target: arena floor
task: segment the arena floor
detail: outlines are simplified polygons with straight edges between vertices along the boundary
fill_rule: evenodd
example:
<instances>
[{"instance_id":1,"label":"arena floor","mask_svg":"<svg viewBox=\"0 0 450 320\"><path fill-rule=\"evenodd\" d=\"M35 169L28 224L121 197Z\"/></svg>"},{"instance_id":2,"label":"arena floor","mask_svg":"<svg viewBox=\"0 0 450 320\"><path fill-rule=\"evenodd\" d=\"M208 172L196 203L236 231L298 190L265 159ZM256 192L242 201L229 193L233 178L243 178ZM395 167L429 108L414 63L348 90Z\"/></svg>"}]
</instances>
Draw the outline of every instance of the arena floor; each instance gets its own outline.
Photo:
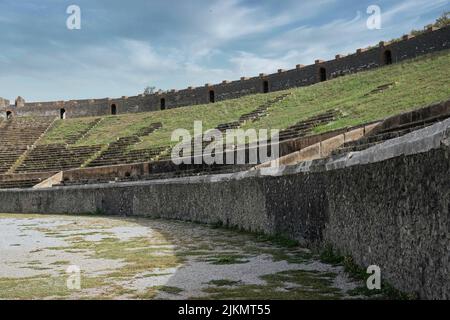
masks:
<instances>
[{"instance_id":1,"label":"arena floor","mask_svg":"<svg viewBox=\"0 0 450 320\"><path fill-rule=\"evenodd\" d=\"M313 299L362 298L354 295L363 284L348 277L341 267L322 263L306 249L281 244L258 235L194 224L160 220L82 216L56 216L0 214L0 299ZM82 271L78 278L77 267Z\"/></svg>"}]
</instances>

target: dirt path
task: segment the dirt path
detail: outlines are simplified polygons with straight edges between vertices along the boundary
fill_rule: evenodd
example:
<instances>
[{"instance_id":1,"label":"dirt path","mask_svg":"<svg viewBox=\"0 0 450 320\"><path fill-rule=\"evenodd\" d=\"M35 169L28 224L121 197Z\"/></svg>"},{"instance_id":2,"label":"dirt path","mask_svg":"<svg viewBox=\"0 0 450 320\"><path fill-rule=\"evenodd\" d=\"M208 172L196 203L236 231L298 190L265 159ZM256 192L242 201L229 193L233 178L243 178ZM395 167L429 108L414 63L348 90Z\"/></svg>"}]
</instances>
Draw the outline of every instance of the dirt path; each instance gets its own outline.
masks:
<instances>
[{"instance_id":1,"label":"dirt path","mask_svg":"<svg viewBox=\"0 0 450 320\"><path fill-rule=\"evenodd\" d=\"M286 243L282 245L260 236L188 223L158 220L126 218L25 215L0 214L0 299L225 299L337 299L350 297L351 290L363 284L349 279L342 267L325 264L316 259L309 251ZM69 266L75 273L66 273ZM75 288L80 278L80 289ZM78 279L77 268L82 270ZM68 288L68 279L73 288Z\"/></svg>"}]
</instances>

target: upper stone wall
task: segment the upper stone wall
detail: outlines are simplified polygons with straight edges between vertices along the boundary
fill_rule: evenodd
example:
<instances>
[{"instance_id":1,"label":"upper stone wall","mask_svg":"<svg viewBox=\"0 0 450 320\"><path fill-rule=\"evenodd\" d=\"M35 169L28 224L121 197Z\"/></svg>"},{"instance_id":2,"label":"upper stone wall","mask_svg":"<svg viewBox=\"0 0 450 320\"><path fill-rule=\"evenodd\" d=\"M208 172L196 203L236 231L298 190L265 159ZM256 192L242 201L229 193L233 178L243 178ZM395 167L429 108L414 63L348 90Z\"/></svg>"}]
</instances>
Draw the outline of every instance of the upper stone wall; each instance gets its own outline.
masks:
<instances>
[{"instance_id":1,"label":"upper stone wall","mask_svg":"<svg viewBox=\"0 0 450 320\"><path fill-rule=\"evenodd\" d=\"M422 55L450 48L450 26L439 29L430 28L425 32L417 36L406 35L399 41L391 43L380 42L378 46L370 48L359 49L353 54L345 56L337 55L335 59L328 61L316 60L315 64L307 66L297 65L295 69L285 71L280 69L277 73L268 75L262 74L256 77L248 78L244 77L235 81L224 81L219 84L206 84L205 86L180 90L172 90L168 92L113 99L108 98L100 99L26 103L22 106L18 105L9 107L16 116L59 116L63 108L67 118L91 116L101 116L113 114L114 108L116 114L146 112L192 105L203 104L241 97L246 95L283 90L291 88L310 85L349 74L379 67L392 63L396 63ZM2 117L8 107L0 104L0 113Z\"/></svg>"}]
</instances>

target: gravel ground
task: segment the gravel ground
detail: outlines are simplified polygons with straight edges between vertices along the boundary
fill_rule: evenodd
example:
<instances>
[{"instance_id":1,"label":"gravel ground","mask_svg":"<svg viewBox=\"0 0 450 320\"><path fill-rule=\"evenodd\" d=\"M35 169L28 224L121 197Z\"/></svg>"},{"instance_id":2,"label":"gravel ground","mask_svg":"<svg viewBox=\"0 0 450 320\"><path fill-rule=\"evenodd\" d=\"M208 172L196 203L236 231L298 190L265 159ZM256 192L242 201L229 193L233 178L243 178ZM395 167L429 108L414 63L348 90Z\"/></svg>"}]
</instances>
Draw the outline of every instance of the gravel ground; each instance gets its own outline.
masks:
<instances>
[{"instance_id":1,"label":"gravel ground","mask_svg":"<svg viewBox=\"0 0 450 320\"><path fill-rule=\"evenodd\" d=\"M350 298L349 292L363 284L348 277L341 266L333 266L321 262L307 250L299 247L277 245L267 239L251 234L181 222L144 219L86 216L70 216L18 215L0 214L0 299L247 299L335 299ZM66 272L69 266L77 266L80 270L80 288L68 289L67 282L73 275Z\"/></svg>"}]
</instances>

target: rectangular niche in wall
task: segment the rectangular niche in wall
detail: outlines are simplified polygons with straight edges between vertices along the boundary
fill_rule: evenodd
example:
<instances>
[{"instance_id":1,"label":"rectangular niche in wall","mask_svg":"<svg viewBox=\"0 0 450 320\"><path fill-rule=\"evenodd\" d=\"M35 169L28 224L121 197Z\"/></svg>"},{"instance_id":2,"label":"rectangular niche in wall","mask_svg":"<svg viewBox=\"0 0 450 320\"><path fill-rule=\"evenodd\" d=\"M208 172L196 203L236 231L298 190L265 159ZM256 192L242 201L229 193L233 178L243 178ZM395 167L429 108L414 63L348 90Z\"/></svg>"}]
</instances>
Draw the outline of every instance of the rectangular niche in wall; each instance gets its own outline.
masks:
<instances>
[{"instance_id":1,"label":"rectangular niche in wall","mask_svg":"<svg viewBox=\"0 0 450 320\"><path fill-rule=\"evenodd\" d=\"M268 80L264 80L263 83L263 93L269 93L269 82Z\"/></svg>"},{"instance_id":2,"label":"rectangular niche in wall","mask_svg":"<svg viewBox=\"0 0 450 320\"><path fill-rule=\"evenodd\" d=\"M319 71L320 81L323 82L327 80L327 72L325 68L323 67L321 67Z\"/></svg>"}]
</instances>

